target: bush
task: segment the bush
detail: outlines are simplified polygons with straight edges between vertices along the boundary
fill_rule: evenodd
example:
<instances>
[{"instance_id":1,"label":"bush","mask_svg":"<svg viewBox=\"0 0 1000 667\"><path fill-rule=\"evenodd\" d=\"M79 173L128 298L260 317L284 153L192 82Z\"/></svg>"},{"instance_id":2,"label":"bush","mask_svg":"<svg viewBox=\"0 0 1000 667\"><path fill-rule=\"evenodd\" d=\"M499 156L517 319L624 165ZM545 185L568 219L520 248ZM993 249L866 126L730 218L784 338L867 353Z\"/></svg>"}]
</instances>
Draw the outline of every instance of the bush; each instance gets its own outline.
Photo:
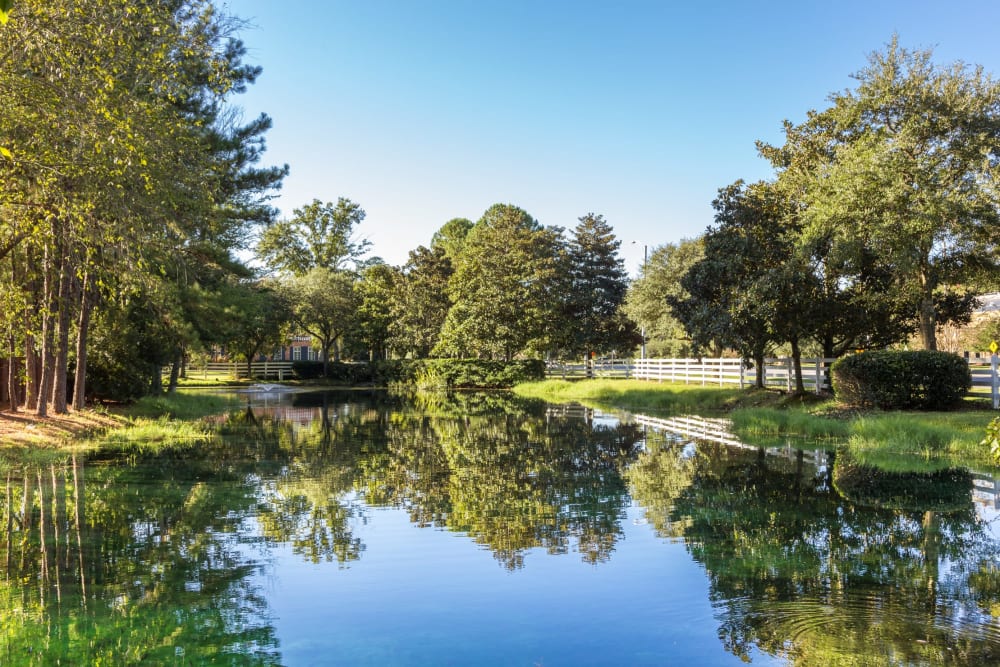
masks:
<instances>
[{"instance_id":1,"label":"bush","mask_svg":"<svg viewBox=\"0 0 1000 667\"><path fill-rule=\"evenodd\" d=\"M435 359L379 361L370 363L354 363L330 362L326 379L345 384L375 383L381 385L397 384L414 385L425 388L476 389L508 388L523 382L544 379L545 367L543 360L520 360L509 362L481 360ZM322 361L296 361L291 365L298 378L305 380L323 378Z\"/></svg>"},{"instance_id":2,"label":"bush","mask_svg":"<svg viewBox=\"0 0 1000 667\"><path fill-rule=\"evenodd\" d=\"M348 363L336 361L329 361L325 378L338 383L349 384L367 383L373 380L374 365L366 363ZM317 379L323 377L323 362L299 360L292 363L292 369L298 379L305 380Z\"/></svg>"},{"instance_id":3,"label":"bush","mask_svg":"<svg viewBox=\"0 0 1000 667\"><path fill-rule=\"evenodd\" d=\"M315 379L323 376L323 365L321 361L314 361L298 360L292 362L292 369L298 379L304 380Z\"/></svg>"},{"instance_id":4,"label":"bush","mask_svg":"<svg viewBox=\"0 0 1000 667\"><path fill-rule=\"evenodd\" d=\"M508 388L522 382L544 379L545 367L543 360L517 360L510 362L468 359L428 359L411 362L414 366L404 372L404 380L425 388L483 389Z\"/></svg>"},{"instance_id":5,"label":"bush","mask_svg":"<svg viewBox=\"0 0 1000 667\"><path fill-rule=\"evenodd\" d=\"M891 409L942 410L954 407L971 386L971 375L966 361L957 355L934 351L869 351L839 359L832 367L833 388L839 400L850 405Z\"/></svg>"}]
</instances>

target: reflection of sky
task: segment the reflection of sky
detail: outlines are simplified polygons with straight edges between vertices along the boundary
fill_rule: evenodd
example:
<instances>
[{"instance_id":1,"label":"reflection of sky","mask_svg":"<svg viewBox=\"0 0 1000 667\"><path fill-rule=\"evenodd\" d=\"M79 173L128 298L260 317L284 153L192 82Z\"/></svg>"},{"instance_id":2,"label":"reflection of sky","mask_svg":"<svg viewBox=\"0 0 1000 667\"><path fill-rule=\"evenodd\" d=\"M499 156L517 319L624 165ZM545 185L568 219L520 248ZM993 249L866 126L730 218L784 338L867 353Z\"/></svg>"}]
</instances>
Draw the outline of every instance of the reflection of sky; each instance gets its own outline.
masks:
<instances>
[{"instance_id":1,"label":"reflection of sky","mask_svg":"<svg viewBox=\"0 0 1000 667\"><path fill-rule=\"evenodd\" d=\"M658 539L650 526L644 525L642 508L631 506L622 525L625 534L610 560L594 567L575 554L549 556L542 548L527 552L525 567L512 572L500 566L489 551L460 534L414 526L402 510L368 509L367 522L353 527L367 548L362 558L341 569L334 563L309 564L286 547L275 547L273 570L264 581L285 664L329 664L378 665L476 664L557 665L678 664L733 665L742 663L720 645L704 571L691 560L682 543ZM767 656L754 654L754 664L778 664Z\"/></svg>"}]
</instances>

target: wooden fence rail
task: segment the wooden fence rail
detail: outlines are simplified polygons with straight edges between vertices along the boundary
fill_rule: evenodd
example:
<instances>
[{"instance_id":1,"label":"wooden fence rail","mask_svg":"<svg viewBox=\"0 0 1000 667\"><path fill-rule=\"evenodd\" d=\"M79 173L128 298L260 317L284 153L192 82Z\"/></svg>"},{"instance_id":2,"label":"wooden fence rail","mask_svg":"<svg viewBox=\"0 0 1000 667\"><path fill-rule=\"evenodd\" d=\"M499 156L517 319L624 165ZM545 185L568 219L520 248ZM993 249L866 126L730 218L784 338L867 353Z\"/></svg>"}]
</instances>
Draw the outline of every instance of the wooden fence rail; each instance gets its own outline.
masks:
<instances>
[{"instance_id":1,"label":"wooden fence rail","mask_svg":"<svg viewBox=\"0 0 1000 667\"><path fill-rule=\"evenodd\" d=\"M245 362L206 362L188 365L186 371L187 377L207 379L211 376L238 379L247 377L247 366ZM265 379L275 379L279 381L293 378L292 361L258 361L252 363L250 377ZM169 373L169 367L164 371Z\"/></svg>"},{"instance_id":2,"label":"wooden fence rail","mask_svg":"<svg viewBox=\"0 0 1000 667\"><path fill-rule=\"evenodd\" d=\"M547 365L547 376L567 379L577 377L621 377L689 384L720 386L730 384L742 387L752 385L755 380L755 372L753 367L746 368L738 358L701 359L685 358L666 359L646 359L603 361L595 361L588 364L580 363L553 362ZM802 359L802 364L804 384L808 390L818 393L829 388L829 367L835 359ZM795 386L792 358L765 359L765 385L790 390Z\"/></svg>"}]
</instances>

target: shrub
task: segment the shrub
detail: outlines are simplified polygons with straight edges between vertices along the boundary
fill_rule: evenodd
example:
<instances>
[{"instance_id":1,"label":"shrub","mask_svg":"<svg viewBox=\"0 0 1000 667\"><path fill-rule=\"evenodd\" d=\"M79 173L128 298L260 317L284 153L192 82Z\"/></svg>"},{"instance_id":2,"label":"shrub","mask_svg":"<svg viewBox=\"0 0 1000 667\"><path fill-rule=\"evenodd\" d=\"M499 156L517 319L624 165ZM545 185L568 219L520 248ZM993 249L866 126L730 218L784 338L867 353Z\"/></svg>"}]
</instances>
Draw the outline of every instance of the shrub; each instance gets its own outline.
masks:
<instances>
[{"instance_id":1,"label":"shrub","mask_svg":"<svg viewBox=\"0 0 1000 667\"><path fill-rule=\"evenodd\" d=\"M971 376L966 361L954 354L934 351L869 351L839 359L832 367L833 388L839 400L850 405L888 409L942 410L954 407L971 386Z\"/></svg>"},{"instance_id":2,"label":"shrub","mask_svg":"<svg viewBox=\"0 0 1000 667\"><path fill-rule=\"evenodd\" d=\"M330 361L327 368L326 379L339 383L346 384L372 382L374 368L372 364L364 363L348 363L337 361ZM317 379L323 377L323 361L312 361L300 360L292 362L292 369L298 379L305 380Z\"/></svg>"},{"instance_id":3,"label":"shrub","mask_svg":"<svg viewBox=\"0 0 1000 667\"><path fill-rule=\"evenodd\" d=\"M986 437L981 441L980 445L989 448L994 461L997 465L1000 465L1000 417L993 419L987 427L986 432Z\"/></svg>"},{"instance_id":4,"label":"shrub","mask_svg":"<svg viewBox=\"0 0 1000 667\"><path fill-rule=\"evenodd\" d=\"M468 359L427 359L413 362L413 368L406 373L409 381L421 387L434 388L474 388L479 389L508 388L522 382L543 379L545 370L544 360L516 360L510 362Z\"/></svg>"},{"instance_id":5,"label":"shrub","mask_svg":"<svg viewBox=\"0 0 1000 667\"><path fill-rule=\"evenodd\" d=\"M296 377L303 380L314 379L321 377L323 373L323 365L321 361L315 361L300 360L292 362L292 369Z\"/></svg>"}]
</instances>

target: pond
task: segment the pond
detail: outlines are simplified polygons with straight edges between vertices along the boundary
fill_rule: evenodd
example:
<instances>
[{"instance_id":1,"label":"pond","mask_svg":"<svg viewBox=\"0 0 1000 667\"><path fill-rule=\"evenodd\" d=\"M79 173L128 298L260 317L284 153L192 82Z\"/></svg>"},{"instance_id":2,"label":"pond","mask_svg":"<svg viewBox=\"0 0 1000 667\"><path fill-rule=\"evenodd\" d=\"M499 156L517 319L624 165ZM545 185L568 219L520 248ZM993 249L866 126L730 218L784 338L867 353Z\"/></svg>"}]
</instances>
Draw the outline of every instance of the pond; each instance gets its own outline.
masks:
<instances>
[{"instance_id":1,"label":"pond","mask_svg":"<svg viewBox=\"0 0 1000 667\"><path fill-rule=\"evenodd\" d=\"M43 460L2 462L0 565L0 664L299 665L768 665L1000 665L1000 517L995 479L959 469L915 476L880 473L825 450L756 448L677 435L668 424L486 394L405 397L376 392L249 395L246 408L214 420L221 436L211 443Z\"/></svg>"}]
</instances>

